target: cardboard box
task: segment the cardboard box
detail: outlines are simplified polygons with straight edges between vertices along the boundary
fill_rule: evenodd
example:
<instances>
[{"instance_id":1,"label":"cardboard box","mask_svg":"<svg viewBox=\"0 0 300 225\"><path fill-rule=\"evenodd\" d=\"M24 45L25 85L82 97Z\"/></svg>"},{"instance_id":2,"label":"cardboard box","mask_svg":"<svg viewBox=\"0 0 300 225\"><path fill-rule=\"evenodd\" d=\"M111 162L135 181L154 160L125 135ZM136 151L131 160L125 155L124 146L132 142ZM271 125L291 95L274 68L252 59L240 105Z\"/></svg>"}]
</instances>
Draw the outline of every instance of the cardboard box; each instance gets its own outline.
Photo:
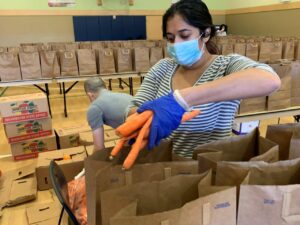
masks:
<instances>
[{"instance_id":1,"label":"cardboard box","mask_svg":"<svg viewBox=\"0 0 300 225\"><path fill-rule=\"evenodd\" d=\"M36 171L38 186L38 190L46 190L52 188L52 186L49 174L49 166L51 160L55 160L56 162L61 168L67 180L68 181L72 180L83 168L83 161L87 156L85 148L82 146L77 147L48 152L43 153L39 154ZM68 160L63 160L64 155L68 155L72 158Z\"/></svg>"},{"instance_id":2,"label":"cardboard box","mask_svg":"<svg viewBox=\"0 0 300 225\"><path fill-rule=\"evenodd\" d=\"M8 123L25 121L45 118L49 118L49 112L47 100L46 96L42 93L37 93L33 94L27 94L14 96L4 97L0 97L0 112L2 119L2 123Z\"/></svg>"},{"instance_id":3,"label":"cardboard box","mask_svg":"<svg viewBox=\"0 0 300 225\"><path fill-rule=\"evenodd\" d=\"M94 144L93 139L93 135L92 131L86 131L88 132L83 132L79 133L79 144L85 146L93 145Z\"/></svg>"},{"instance_id":4,"label":"cardboard box","mask_svg":"<svg viewBox=\"0 0 300 225\"><path fill-rule=\"evenodd\" d=\"M233 133L237 134L238 135L248 134L249 133L259 126L260 121L259 120L257 121L244 122L240 123L234 122L233 125L232 129Z\"/></svg>"},{"instance_id":5,"label":"cardboard box","mask_svg":"<svg viewBox=\"0 0 300 225\"><path fill-rule=\"evenodd\" d=\"M20 142L12 144L11 145L11 149L14 160L20 160L39 157L38 156L39 153L53 150L57 149L57 147L55 135L51 135L51 136L27 140Z\"/></svg>"},{"instance_id":6,"label":"cardboard box","mask_svg":"<svg viewBox=\"0 0 300 225\"><path fill-rule=\"evenodd\" d=\"M4 207L12 206L32 200L36 198L37 192L37 184L36 179L33 175L35 171L35 165L31 164L14 170L8 171L3 173L3 175L0 180L0 215L1 217L1 212Z\"/></svg>"},{"instance_id":7,"label":"cardboard box","mask_svg":"<svg viewBox=\"0 0 300 225\"><path fill-rule=\"evenodd\" d=\"M91 129L88 125L84 124L76 124L78 125L59 127L55 128L55 131L59 141L59 148L61 149L75 147L79 146L79 133L86 131L90 131Z\"/></svg>"},{"instance_id":8,"label":"cardboard box","mask_svg":"<svg viewBox=\"0 0 300 225\"><path fill-rule=\"evenodd\" d=\"M108 130L110 131L105 131L105 136L104 134L105 141L109 141L121 139L120 138L117 134L116 136L115 130Z\"/></svg>"},{"instance_id":9,"label":"cardboard box","mask_svg":"<svg viewBox=\"0 0 300 225\"><path fill-rule=\"evenodd\" d=\"M26 208L26 214L28 222L29 225L45 225L49 224L50 225L57 224L59 219L60 212L62 207L58 201L53 202L38 204L34 204L33 206Z\"/></svg>"},{"instance_id":10,"label":"cardboard box","mask_svg":"<svg viewBox=\"0 0 300 225\"><path fill-rule=\"evenodd\" d=\"M14 143L22 141L41 137L46 136L52 135L52 123L51 118L44 118L46 119L37 120L33 120L15 123L11 123L7 124L4 125L6 135L9 143Z\"/></svg>"}]
</instances>

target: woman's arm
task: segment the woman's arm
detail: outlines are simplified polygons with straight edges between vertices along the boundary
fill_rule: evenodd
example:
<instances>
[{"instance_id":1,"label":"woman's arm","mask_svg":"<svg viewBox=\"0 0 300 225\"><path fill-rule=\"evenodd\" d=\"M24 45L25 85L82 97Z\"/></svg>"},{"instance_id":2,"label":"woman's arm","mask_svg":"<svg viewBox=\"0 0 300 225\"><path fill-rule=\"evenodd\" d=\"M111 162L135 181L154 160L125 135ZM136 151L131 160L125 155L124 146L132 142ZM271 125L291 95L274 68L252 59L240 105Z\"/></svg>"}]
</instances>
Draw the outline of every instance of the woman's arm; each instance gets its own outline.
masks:
<instances>
[{"instance_id":1,"label":"woman's arm","mask_svg":"<svg viewBox=\"0 0 300 225\"><path fill-rule=\"evenodd\" d=\"M250 68L241 71L235 72L219 79L214 81L202 84L194 87L183 89L179 91L183 98L189 106L204 104L211 102L216 102L229 100L249 98L254 97L265 96L280 88L281 83L280 78L276 75L266 70L258 68Z\"/></svg>"},{"instance_id":2,"label":"woman's arm","mask_svg":"<svg viewBox=\"0 0 300 225\"><path fill-rule=\"evenodd\" d=\"M144 102L149 101L156 99L157 94L159 85L159 81L158 77L161 77L165 75L168 66L167 63L166 59L162 59L164 60L161 60L151 68L145 77L138 91L129 105L126 111L126 116L128 116L136 112L137 108L144 103Z\"/></svg>"}]
</instances>

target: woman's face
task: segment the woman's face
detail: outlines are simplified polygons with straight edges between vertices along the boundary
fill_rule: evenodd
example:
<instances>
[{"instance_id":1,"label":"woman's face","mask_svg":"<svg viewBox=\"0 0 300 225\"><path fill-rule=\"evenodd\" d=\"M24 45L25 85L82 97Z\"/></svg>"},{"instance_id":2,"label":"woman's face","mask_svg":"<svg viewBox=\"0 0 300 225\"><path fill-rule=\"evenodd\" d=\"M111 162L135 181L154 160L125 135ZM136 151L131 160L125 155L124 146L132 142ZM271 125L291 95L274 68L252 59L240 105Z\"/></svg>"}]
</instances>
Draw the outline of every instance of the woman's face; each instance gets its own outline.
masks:
<instances>
[{"instance_id":1,"label":"woman's face","mask_svg":"<svg viewBox=\"0 0 300 225\"><path fill-rule=\"evenodd\" d=\"M198 38L199 38L200 34L199 29L190 25L184 21L184 20L180 15L176 14L168 20L167 23L166 32L167 30L166 38L167 36L167 41L171 43L178 43L191 40Z\"/></svg>"}]
</instances>

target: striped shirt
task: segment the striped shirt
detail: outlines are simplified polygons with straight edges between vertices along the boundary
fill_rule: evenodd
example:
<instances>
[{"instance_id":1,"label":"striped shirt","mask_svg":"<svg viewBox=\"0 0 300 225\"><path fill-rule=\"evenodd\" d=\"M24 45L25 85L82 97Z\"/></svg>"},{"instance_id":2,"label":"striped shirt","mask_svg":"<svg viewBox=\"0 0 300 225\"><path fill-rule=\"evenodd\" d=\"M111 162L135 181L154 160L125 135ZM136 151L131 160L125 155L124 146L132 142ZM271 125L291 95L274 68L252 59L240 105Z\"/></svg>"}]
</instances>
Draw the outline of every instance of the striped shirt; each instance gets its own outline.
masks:
<instances>
[{"instance_id":1,"label":"striped shirt","mask_svg":"<svg viewBox=\"0 0 300 225\"><path fill-rule=\"evenodd\" d=\"M180 125L168 138L171 138L173 142L173 149L176 154L189 158L192 157L193 150L196 146L213 141L225 138L231 135L231 131L234 118L240 102L240 100L234 100L230 101L214 102L206 104L193 106L193 109L201 109L201 114L195 118ZM175 72L178 65L173 59L167 58L161 60L155 65L150 70L146 76L141 86L129 107L139 106L146 102L168 94L172 91L172 77ZM216 58L197 81L194 86L200 85L207 82L213 81L232 73L249 68L260 68L275 73L268 65L259 63L240 55L234 54L226 56L221 55Z\"/></svg>"}]
</instances>

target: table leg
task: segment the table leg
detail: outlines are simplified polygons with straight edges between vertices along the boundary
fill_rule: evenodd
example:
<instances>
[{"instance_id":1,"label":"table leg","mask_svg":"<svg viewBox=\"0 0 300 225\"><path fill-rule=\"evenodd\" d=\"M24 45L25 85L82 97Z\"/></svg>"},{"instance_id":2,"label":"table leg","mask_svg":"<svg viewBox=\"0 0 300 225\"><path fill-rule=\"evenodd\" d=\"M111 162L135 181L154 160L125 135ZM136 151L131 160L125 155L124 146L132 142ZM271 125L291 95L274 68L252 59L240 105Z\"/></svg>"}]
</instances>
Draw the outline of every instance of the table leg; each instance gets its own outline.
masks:
<instances>
[{"instance_id":1,"label":"table leg","mask_svg":"<svg viewBox=\"0 0 300 225\"><path fill-rule=\"evenodd\" d=\"M47 98L48 105L49 109L49 113L52 118L52 112L50 102L49 95L50 97L49 87L47 82L45 85L45 91Z\"/></svg>"}]
</instances>

